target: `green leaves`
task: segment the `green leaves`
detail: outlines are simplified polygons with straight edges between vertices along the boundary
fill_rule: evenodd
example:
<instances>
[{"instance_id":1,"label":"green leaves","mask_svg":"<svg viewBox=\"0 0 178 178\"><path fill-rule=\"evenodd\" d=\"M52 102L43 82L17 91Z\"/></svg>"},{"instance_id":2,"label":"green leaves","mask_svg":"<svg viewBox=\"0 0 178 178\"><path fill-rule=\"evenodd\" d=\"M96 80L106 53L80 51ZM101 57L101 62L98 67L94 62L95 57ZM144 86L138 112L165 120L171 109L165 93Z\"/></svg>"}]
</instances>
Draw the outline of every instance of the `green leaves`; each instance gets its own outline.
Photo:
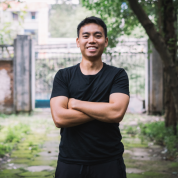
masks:
<instances>
[{"instance_id":1,"label":"green leaves","mask_svg":"<svg viewBox=\"0 0 178 178\"><path fill-rule=\"evenodd\" d=\"M108 28L109 47L113 48L114 47L115 47L118 42L118 40L117 38L124 35L130 35L133 30L139 23L137 19L134 14L129 7L127 1L115 0L96 0L98 1L92 0L82 0L82 4L86 7L91 10L94 10L105 22Z\"/></svg>"},{"instance_id":2,"label":"green leaves","mask_svg":"<svg viewBox=\"0 0 178 178\"><path fill-rule=\"evenodd\" d=\"M175 156L177 153L178 155L178 137L174 135L174 132L172 127L168 128L165 127L165 123L162 121L160 122L155 122L144 124L140 124L141 131L141 135L143 135L147 137L151 140L158 144L163 145L161 146L166 146L167 149L170 155ZM178 126L177 129L178 131Z\"/></svg>"},{"instance_id":3,"label":"green leaves","mask_svg":"<svg viewBox=\"0 0 178 178\"><path fill-rule=\"evenodd\" d=\"M3 3L7 5L7 8L2 11L0 18L0 44L12 44L14 39L18 33L23 27L24 18L26 14L26 11L27 7L23 8L26 10L22 10L19 12L13 12L14 14L18 14L18 21L16 21L14 22L12 18L8 18L6 18L10 16L11 17L11 12L6 10L12 7L11 6L9 3L11 1L5 0L5 1L1 1L0 4ZM17 1L20 2L20 1L21 0ZM4 20L1 20L2 19Z\"/></svg>"},{"instance_id":4,"label":"green leaves","mask_svg":"<svg viewBox=\"0 0 178 178\"><path fill-rule=\"evenodd\" d=\"M84 6L90 10L94 10L105 22L107 24L108 30L109 43L109 47L114 47L117 43L117 38L124 35L125 36L140 37L146 36L146 34L139 22L137 18L129 6L128 0L123 1L119 0L82 0L82 2L83 6ZM160 25L158 22L159 16L161 16L162 15L161 10L163 10L159 7L158 0L141 0L137 1L139 2L144 10L155 24L157 28L157 29L162 28L158 26ZM178 1L174 1L175 9L178 8ZM136 28L138 32L139 33L134 35L133 31L135 30Z\"/></svg>"}]
</instances>

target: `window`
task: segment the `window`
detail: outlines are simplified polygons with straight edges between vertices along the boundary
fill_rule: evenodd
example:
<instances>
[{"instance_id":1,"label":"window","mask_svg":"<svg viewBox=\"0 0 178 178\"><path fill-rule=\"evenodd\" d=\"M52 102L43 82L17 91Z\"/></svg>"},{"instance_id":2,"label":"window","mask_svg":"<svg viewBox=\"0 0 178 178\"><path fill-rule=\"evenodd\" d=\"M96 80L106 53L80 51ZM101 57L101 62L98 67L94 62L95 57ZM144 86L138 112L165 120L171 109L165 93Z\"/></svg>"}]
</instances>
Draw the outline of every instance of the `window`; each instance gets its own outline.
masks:
<instances>
[{"instance_id":1,"label":"window","mask_svg":"<svg viewBox=\"0 0 178 178\"><path fill-rule=\"evenodd\" d=\"M24 29L24 34L26 35L30 35L32 38L33 39L37 40L37 30L31 29Z\"/></svg>"},{"instance_id":2,"label":"window","mask_svg":"<svg viewBox=\"0 0 178 178\"><path fill-rule=\"evenodd\" d=\"M31 12L31 19L36 19L36 12Z\"/></svg>"},{"instance_id":3,"label":"window","mask_svg":"<svg viewBox=\"0 0 178 178\"><path fill-rule=\"evenodd\" d=\"M18 12L14 12L12 13L13 17L13 20L18 21Z\"/></svg>"}]
</instances>

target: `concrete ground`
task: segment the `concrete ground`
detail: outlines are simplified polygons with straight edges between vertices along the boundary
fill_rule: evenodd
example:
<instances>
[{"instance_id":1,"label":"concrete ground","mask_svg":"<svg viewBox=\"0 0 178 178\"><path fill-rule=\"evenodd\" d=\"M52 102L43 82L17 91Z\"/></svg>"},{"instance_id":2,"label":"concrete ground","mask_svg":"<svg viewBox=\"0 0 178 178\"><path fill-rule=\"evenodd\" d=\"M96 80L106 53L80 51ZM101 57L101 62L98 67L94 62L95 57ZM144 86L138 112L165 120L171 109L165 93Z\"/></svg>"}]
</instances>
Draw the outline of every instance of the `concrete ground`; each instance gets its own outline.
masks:
<instances>
[{"instance_id":1,"label":"concrete ground","mask_svg":"<svg viewBox=\"0 0 178 178\"><path fill-rule=\"evenodd\" d=\"M11 153L0 159L0 178L53 178L57 161L58 151L58 147L60 140L60 130L55 127L52 120L49 109L43 110L38 109L30 116L23 116L25 115L14 116L17 121L31 124L32 132L25 138L21 141ZM152 117L144 115L132 114L126 114L125 118L121 123L120 127L123 138L123 142L125 147L124 158L127 169L127 178L174 178L178 177L178 161L169 161L164 158L164 148L154 144L147 141L142 142L138 137L131 134L127 134L125 130L125 126L137 126L138 122L146 122L150 120L155 120L157 121L163 119L158 117ZM11 121L9 120L15 118L4 119L5 123Z\"/></svg>"}]
</instances>

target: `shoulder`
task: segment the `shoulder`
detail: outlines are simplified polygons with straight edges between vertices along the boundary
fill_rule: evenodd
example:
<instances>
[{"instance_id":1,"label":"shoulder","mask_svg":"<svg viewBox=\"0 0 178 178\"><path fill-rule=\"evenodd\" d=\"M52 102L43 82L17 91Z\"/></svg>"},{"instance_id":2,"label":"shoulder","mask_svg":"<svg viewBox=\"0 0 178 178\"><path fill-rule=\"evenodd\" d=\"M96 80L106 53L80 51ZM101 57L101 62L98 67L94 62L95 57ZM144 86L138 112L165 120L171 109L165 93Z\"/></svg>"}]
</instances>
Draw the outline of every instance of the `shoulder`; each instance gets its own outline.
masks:
<instances>
[{"instance_id":1,"label":"shoulder","mask_svg":"<svg viewBox=\"0 0 178 178\"><path fill-rule=\"evenodd\" d=\"M106 64L105 63L106 67L106 70L110 73L108 74L119 75L123 75L127 76L127 74L125 70L125 69L113 66Z\"/></svg>"},{"instance_id":2,"label":"shoulder","mask_svg":"<svg viewBox=\"0 0 178 178\"><path fill-rule=\"evenodd\" d=\"M60 76L66 78L67 76L67 78L71 76L77 68L78 64L75 65L70 67L69 67L61 69L59 69L55 76L58 77Z\"/></svg>"}]
</instances>

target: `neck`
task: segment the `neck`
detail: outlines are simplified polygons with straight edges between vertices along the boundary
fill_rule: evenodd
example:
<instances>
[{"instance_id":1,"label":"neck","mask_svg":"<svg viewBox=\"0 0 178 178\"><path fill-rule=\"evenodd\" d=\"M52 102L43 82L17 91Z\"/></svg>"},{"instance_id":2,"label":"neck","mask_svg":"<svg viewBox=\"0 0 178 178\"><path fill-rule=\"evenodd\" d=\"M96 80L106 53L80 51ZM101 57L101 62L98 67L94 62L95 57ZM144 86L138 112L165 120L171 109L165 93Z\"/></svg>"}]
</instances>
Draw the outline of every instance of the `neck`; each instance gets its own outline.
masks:
<instances>
[{"instance_id":1,"label":"neck","mask_svg":"<svg viewBox=\"0 0 178 178\"><path fill-rule=\"evenodd\" d=\"M102 68L103 67L103 63L101 59L101 57L99 60L95 60L93 61L87 60L83 58L82 59L82 60L80 64L80 68L82 73L85 75L94 75L98 73Z\"/></svg>"}]
</instances>

